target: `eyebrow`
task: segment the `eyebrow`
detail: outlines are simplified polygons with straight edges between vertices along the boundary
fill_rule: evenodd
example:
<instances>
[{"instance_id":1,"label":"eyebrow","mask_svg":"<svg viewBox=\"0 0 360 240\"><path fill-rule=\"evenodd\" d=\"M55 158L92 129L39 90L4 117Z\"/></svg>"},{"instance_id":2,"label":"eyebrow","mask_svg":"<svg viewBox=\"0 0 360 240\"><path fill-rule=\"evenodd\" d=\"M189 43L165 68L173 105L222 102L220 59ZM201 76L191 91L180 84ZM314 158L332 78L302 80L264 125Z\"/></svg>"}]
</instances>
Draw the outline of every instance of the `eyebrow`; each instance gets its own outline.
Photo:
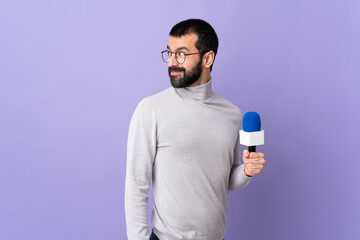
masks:
<instances>
[{"instance_id":1,"label":"eyebrow","mask_svg":"<svg viewBox=\"0 0 360 240\"><path fill-rule=\"evenodd\" d=\"M177 47L176 51L183 50L185 50L189 51L189 49L187 47L183 46L178 48ZM167 44L167 49L170 50L171 50L169 46Z\"/></svg>"}]
</instances>

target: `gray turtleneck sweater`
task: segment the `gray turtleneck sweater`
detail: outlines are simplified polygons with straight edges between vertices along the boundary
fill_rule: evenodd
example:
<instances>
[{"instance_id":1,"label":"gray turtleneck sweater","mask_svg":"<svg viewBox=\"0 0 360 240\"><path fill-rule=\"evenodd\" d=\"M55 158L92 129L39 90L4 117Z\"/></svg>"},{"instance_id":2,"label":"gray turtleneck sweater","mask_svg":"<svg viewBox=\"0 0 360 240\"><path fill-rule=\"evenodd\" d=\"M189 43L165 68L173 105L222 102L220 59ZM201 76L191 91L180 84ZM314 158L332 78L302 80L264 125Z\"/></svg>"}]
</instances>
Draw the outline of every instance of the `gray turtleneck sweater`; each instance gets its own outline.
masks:
<instances>
[{"instance_id":1,"label":"gray turtleneck sweater","mask_svg":"<svg viewBox=\"0 0 360 240\"><path fill-rule=\"evenodd\" d=\"M151 179L153 183L153 202L152 223L154 227L154 233L162 240L188 239L199 240L219 240L224 238L226 226L227 198L227 192L239 189L247 185L252 178L245 175L243 166L239 160L239 133L242 118L240 110L230 102L224 99L212 91L211 80L206 84L195 87L179 88L171 87L155 95L143 99L137 107L131 120L128 139L126 179L125 190L125 208L128 240L148 240L149 236L147 211L148 207L148 195Z\"/></svg>"}]
</instances>

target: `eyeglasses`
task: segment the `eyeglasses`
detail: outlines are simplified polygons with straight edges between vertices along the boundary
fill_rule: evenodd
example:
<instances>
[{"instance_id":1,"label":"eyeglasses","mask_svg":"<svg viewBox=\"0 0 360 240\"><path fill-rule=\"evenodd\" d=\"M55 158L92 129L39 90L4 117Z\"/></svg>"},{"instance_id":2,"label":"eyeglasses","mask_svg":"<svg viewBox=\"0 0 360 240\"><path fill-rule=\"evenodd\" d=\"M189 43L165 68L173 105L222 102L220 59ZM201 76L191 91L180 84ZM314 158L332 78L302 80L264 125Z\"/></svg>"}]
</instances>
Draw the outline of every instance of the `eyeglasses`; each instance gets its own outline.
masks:
<instances>
[{"instance_id":1,"label":"eyeglasses","mask_svg":"<svg viewBox=\"0 0 360 240\"><path fill-rule=\"evenodd\" d=\"M175 54L175 58L176 60L179 64L183 64L185 62L186 58L186 56L191 55L197 54L201 54L204 52L190 53L186 53L182 51L172 52L168 50L164 50L160 53L162 54L162 58L165 63L168 63L169 61L169 57L170 59L172 55Z\"/></svg>"}]
</instances>

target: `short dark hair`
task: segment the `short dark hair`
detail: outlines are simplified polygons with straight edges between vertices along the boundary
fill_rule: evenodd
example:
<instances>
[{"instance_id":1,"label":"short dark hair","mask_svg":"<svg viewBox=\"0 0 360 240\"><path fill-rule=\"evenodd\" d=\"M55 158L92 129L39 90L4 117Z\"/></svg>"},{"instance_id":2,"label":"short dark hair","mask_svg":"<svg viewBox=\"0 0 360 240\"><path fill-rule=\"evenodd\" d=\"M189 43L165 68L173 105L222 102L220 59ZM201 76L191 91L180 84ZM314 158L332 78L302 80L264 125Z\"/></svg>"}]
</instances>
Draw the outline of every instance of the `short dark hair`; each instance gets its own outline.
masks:
<instances>
[{"instance_id":1,"label":"short dark hair","mask_svg":"<svg viewBox=\"0 0 360 240\"><path fill-rule=\"evenodd\" d=\"M211 25L205 21L200 19L190 19L180 22L173 27L168 35L175 37L181 37L185 35L193 33L197 35L198 39L195 45L198 50L202 52L201 57L208 51L213 51L215 56L214 55L214 60L217 53L218 45L218 39L217 35L215 31ZM212 69L213 65L211 65L210 72Z\"/></svg>"}]
</instances>

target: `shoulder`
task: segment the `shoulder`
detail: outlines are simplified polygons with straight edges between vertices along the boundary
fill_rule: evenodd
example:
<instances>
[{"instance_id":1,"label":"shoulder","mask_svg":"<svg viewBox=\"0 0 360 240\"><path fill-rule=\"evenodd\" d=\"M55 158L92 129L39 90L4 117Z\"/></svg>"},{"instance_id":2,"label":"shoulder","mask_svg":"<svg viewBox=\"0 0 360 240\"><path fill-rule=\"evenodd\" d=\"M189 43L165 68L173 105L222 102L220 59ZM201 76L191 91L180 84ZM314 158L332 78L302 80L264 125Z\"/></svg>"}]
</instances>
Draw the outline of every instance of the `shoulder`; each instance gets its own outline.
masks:
<instances>
[{"instance_id":1,"label":"shoulder","mask_svg":"<svg viewBox=\"0 0 360 240\"><path fill-rule=\"evenodd\" d=\"M238 117L241 118L242 113L238 106L237 106L232 102L229 100L225 99L221 96L215 93L214 94L214 98L213 96L214 102L215 102L221 106L223 108L231 112Z\"/></svg>"},{"instance_id":2,"label":"shoulder","mask_svg":"<svg viewBox=\"0 0 360 240\"><path fill-rule=\"evenodd\" d=\"M172 90L174 90L170 87L160 92L150 96L143 98L141 102L139 103L148 104L157 104L161 103L170 98L172 94Z\"/></svg>"},{"instance_id":3,"label":"shoulder","mask_svg":"<svg viewBox=\"0 0 360 240\"><path fill-rule=\"evenodd\" d=\"M158 105L161 105L167 102L171 96L172 95L171 90L172 92L172 88L170 87L160 92L153 95L148 96L142 99L138 104L135 111L137 112L141 112L141 113L145 112L149 113L154 111L155 107L156 109Z\"/></svg>"}]
</instances>

